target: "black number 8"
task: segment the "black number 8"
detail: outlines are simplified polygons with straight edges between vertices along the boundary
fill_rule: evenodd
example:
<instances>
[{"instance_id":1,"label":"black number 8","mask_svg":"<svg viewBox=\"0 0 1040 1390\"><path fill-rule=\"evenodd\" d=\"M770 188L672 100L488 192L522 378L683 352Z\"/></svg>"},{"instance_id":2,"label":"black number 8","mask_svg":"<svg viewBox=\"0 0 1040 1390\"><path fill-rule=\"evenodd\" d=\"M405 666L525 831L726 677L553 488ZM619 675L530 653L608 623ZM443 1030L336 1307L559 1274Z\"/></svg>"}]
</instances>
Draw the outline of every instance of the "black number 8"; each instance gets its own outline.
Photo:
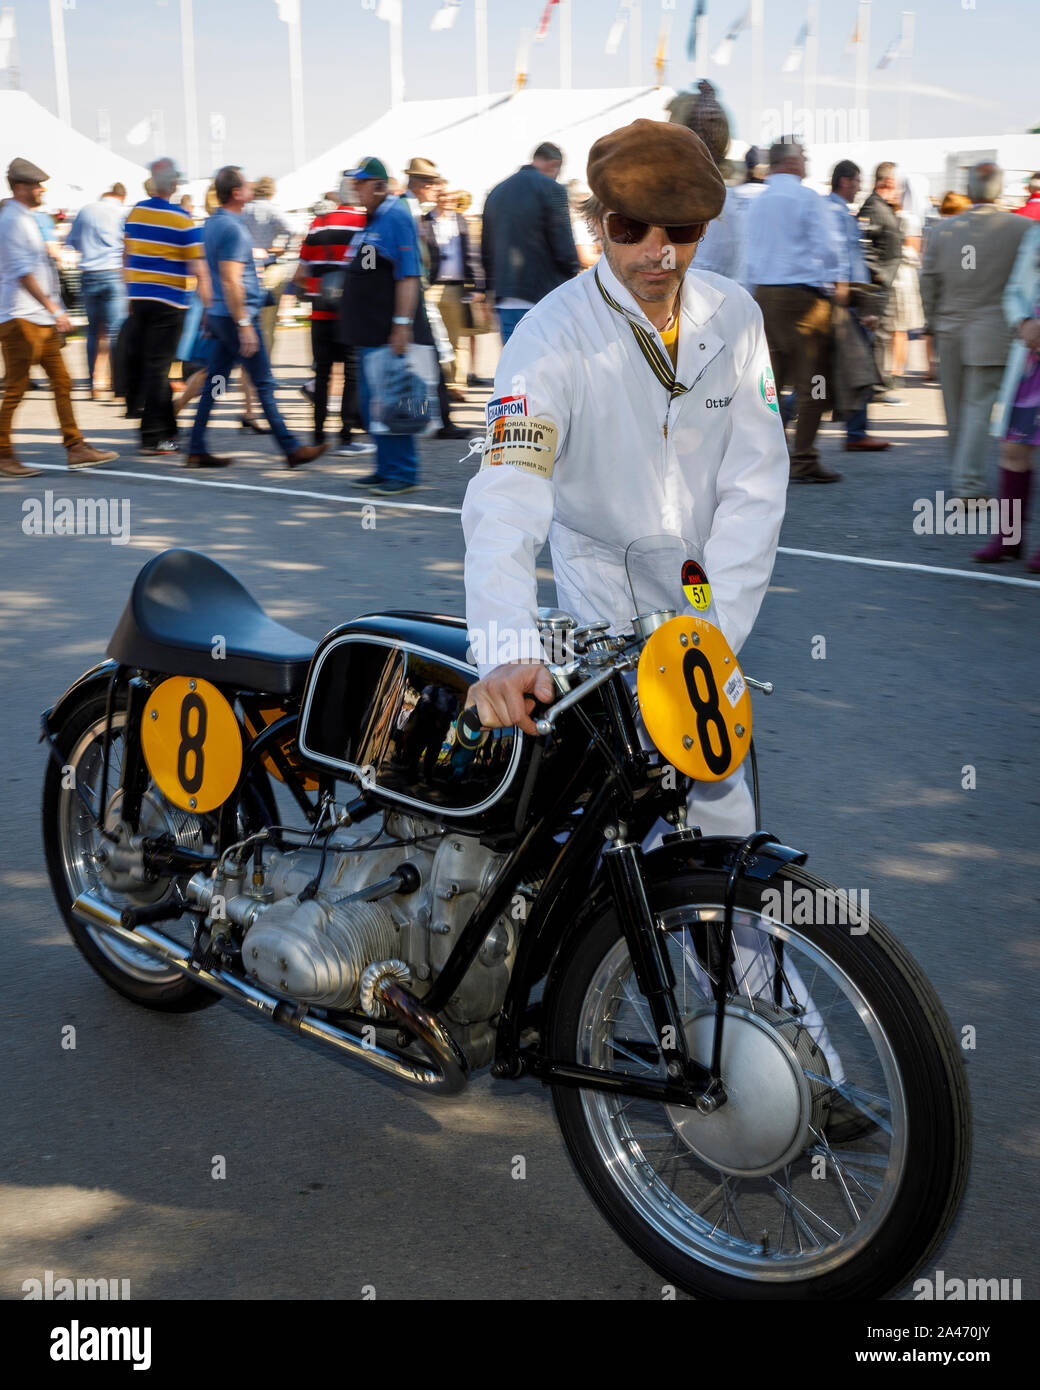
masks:
<instances>
[{"instance_id":1,"label":"black number 8","mask_svg":"<svg viewBox=\"0 0 1040 1390\"><path fill-rule=\"evenodd\" d=\"M691 648L684 657L683 672L691 703L696 711L696 729L702 753L709 770L717 775L722 774L729 766L732 751L727 728L721 716L719 705L719 693L710 663L701 651ZM703 673L707 692L707 700L702 699L694 676L699 669ZM716 753L712 747L709 737L709 726L714 726L717 731L720 751Z\"/></svg>"},{"instance_id":2,"label":"black number 8","mask_svg":"<svg viewBox=\"0 0 1040 1390\"><path fill-rule=\"evenodd\" d=\"M180 782L186 793L193 794L202 786L204 765L204 745L207 723L207 710L204 702L196 692L187 694L182 703L180 717L180 732L182 740L178 752L177 774ZM192 712L197 712L197 728L193 736L189 731L189 723ZM194 755L193 772L190 780L187 774L187 757L190 752Z\"/></svg>"}]
</instances>

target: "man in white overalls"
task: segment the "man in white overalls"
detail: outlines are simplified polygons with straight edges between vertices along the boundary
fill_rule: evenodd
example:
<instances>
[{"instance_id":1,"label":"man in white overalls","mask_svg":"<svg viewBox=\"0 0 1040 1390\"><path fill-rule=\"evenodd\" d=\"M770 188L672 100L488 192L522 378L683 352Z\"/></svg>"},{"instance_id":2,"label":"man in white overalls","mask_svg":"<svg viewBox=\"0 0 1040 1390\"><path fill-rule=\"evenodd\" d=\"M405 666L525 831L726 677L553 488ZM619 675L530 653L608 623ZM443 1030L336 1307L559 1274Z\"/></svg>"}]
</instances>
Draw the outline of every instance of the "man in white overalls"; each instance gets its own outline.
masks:
<instances>
[{"instance_id":1,"label":"man in white overalls","mask_svg":"<svg viewBox=\"0 0 1040 1390\"><path fill-rule=\"evenodd\" d=\"M719 625L736 654L749 634L770 579L786 500L789 463L759 307L740 285L696 268L693 256L707 224L722 209L726 188L708 149L694 132L676 124L641 119L597 141L590 152L586 179L592 194L587 211L605 250L600 264L557 288L527 313L501 354L487 425L508 413L514 437L528 422L532 447L510 447L508 464L488 445L464 499L467 617L481 679L471 691L484 727L518 726L533 735L528 700L552 701L553 683L538 653L536 555L548 537L559 603L582 624L603 618L622 631L632 618L624 561L626 547L637 538L666 534L690 540L708 575ZM687 817L707 834L747 835L755 828L753 803L743 767L723 782L695 784ZM505 637L511 647L498 659L493 646Z\"/></svg>"}]
</instances>

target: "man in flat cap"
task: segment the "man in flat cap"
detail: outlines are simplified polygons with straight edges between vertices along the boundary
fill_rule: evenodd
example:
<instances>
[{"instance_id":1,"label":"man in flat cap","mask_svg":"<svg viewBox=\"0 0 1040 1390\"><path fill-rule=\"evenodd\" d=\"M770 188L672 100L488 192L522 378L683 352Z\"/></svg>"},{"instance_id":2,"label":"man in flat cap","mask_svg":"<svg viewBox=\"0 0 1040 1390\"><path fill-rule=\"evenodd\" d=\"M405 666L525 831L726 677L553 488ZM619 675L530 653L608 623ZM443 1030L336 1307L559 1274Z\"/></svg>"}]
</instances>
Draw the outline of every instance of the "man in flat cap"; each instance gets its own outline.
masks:
<instances>
[{"instance_id":1,"label":"man in flat cap","mask_svg":"<svg viewBox=\"0 0 1040 1390\"><path fill-rule=\"evenodd\" d=\"M21 478L36 476L40 470L25 466L14 456L11 435L14 414L29 386L31 365L41 365L51 383L69 468L85 467L116 459L116 452L96 450L86 443L77 425L71 399L71 381L61 355L65 336L72 328L62 300L55 269L33 212L42 204L47 173L25 158L15 158L6 172L12 195L0 212L0 344L3 348L6 382L0 413L0 477Z\"/></svg>"},{"instance_id":2,"label":"man in flat cap","mask_svg":"<svg viewBox=\"0 0 1040 1390\"><path fill-rule=\"evenodd\" d=\"M632 616L624 562L627 545L640 538L665 534L687 539L709 578L721 628L736 653L748 636L769 582L785 504L788 459L760 312L748 293L727 278L695 269L696 244L723 206L726 187L703 140L682 125L640 119L594 143L588 159L588 215L605 253L598 266L559 286L527 312L503 351L487 416L489 432L479 471L468 486L463 509L468 625L481 679L471 690L481 721L487 727L517 726L534 733L527 700L551 701L555 695L537 631L536 556L549 538L559 602L581 624L605 618L616 632L627 628ZM746 835L754 826L753 802L742 769L724 782L695 786L689 819L711 833ZM495 421L509 422L510 448L495 448ZM674 604L684 608L680 575L674 575Z\"/></svg>"}]
</instances>

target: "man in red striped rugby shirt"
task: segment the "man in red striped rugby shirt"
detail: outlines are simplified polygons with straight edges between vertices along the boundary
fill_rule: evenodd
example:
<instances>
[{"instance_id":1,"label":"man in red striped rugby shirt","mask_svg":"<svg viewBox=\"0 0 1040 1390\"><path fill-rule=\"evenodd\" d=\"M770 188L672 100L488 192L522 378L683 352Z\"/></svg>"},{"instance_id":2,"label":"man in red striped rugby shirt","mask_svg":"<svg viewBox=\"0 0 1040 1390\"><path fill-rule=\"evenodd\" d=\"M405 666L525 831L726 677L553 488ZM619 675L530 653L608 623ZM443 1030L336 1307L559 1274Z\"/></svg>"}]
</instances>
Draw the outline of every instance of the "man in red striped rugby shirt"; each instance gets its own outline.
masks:
<instances>
[{"instance_id":1,"label":"man in red striped rugby shirt","mask_svg":"<svg viewBox=\"0 0 1040 1390\"><path fill-rule=\"evenodd\" d=\"M366 226L366 213L355 202L353 180L343 177L338 192L338 207L316 216L302 245L294 283L312 301L311 338L315 373L313 394L315 443L323 442L328 406L328 387L334 362L343 362L343 390L340 408L341 422L341 443L336 452L344 456L360 456L374 453L374 446L367 441L351 440L352 429L360 431L360 419L356 397L356 353L338 341L336 331L343 272L353 255L352 241L356 233Z\"/></svg>"}]
</instances>

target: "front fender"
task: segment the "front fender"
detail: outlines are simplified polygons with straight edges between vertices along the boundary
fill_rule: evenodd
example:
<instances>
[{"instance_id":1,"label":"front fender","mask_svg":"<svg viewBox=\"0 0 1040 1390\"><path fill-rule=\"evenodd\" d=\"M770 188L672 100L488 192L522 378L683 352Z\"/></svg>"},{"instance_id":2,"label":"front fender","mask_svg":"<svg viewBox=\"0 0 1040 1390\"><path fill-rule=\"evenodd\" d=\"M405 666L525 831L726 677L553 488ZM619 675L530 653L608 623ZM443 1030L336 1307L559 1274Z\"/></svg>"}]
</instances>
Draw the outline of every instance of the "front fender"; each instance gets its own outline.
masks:
<instances>
[{"instance_id":1,"label":"front fender","mask_svg":"<svg viewBox=\"0 0 1040 1390\"><path fill-rule=\"evenodd\" d=\"M72 712L86 699L99 693L107 694L111 679L118 666L116 660L108 659L96 665L85 672L63 693L53 706L42 713L40 741L58 733Z\"/></svg>"}]
</instances>

